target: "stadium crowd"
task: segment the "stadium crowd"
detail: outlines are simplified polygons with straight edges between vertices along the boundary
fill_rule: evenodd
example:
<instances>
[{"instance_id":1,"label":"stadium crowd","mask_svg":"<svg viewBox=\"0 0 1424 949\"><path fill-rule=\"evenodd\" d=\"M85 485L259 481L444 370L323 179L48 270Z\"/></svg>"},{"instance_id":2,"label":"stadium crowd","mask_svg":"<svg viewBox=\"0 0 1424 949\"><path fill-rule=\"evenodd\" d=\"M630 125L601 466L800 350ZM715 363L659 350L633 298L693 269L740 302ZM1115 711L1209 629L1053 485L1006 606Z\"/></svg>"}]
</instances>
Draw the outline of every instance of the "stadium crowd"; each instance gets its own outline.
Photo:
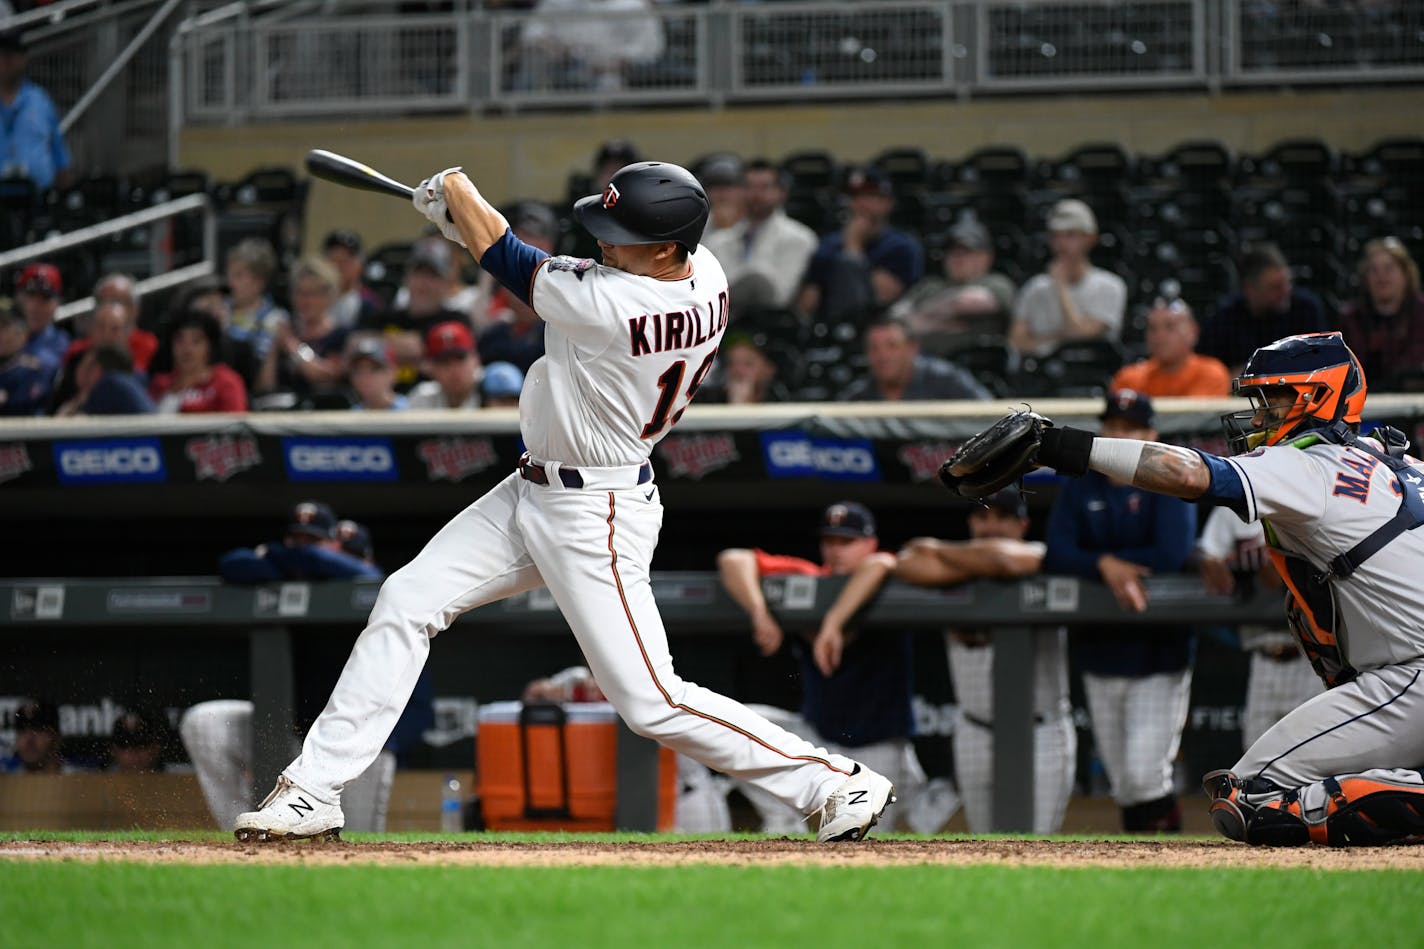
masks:
<instances>
[{"instance_id":1,"label":"stadium crowd","mask_svg":"<svg viewBox=\"0 0 1424 949\"><path fill-rule=\"evenodd\" d=\"M736 307L725 351L701 401L981 399L1009 395L1094 395L1125 387L1155 396L1228 395L1230 375L1259 344L1293 333L1339 328L1359 355L1375 391L1416 388L1424 378L1424 298L1409 243L1375 230L1398 222L1384 215L1330 224L1326 200L1345 203L1350 184L1316 180L1340 168L1301 143L1285 143L1264 157L1234 161L1203 145L1185 145L1150 169L1137 161L1131 186L1102 178L1100 166L1127 159L1120 150L1090 145L1059 162L1034 167L1011 149L983 149L946 171L912 150L891 150L869 165L843 167L814 152L777 162L717 153L694 164L713 207L704 241L727 270ZM0 415L62 415L325 409L475 408L515 403L526 370L543 352L542 323L453 245L428 232L368 256L361 234L337 228L307 255L249 234L224 249L220 279L197 280L161 300L141 299L132 276L114 271L81 288L53 261L37 260L0 277L13 299L0 301ZM524 200L506 210L517 236L550 252L596 257L597 248L569 222L567 205ZM644 157L631 142L611 140L600 147L589 173L570 176L569 199L602 187L615 169ZM55 319L61 301L92 293L94 309L60 324ZM1420 190L1420 180L1393 177L1397 187ZM1356 254L1353 276L1339 258L1348 249Z\"/></svg>"}]
</instances>

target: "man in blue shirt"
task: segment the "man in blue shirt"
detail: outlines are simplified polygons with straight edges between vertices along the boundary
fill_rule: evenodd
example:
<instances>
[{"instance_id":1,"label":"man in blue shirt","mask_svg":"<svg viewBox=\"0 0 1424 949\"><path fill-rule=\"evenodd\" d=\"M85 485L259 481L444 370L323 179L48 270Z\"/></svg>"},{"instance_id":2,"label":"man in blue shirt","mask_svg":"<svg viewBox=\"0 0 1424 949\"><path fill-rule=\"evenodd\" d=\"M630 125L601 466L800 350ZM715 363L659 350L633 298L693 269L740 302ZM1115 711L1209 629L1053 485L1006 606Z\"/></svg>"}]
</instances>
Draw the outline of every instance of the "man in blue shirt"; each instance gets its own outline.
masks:
<instances>
[{"instance_id":1,"label":"man in blue shirt","mask_svg":"<svg viewBox=\"0 0 1424 949\"><path fill-rule=\"evenodd\" d=\"M20 310L28 325L28 338L23 349L55 371L62 365L71 342L69 334L54 324L62 291L62 280L58 268L49 263L31 263L23 269L16 284L16 291Z\"/></svg>"},{"instance_id":2,"label":"man in blue shirt","mask_svg":"<svg viewBox=\"0 0 1424 949\"><path fill-rule=\"evenodd\" d=\"M1308 290L1295 287L1287 260L1275 243L1260 243L1249 248L1240 259L1238 266L1240 290L1222 299L1216 309L1202 325L1197 349L1199 353L1219 359L1228 366L1233 376L1238 375L1247 358L1258 349L1286 336L1327 331L1333 328L1320 298Z\"/></svg>"},{"instance_id":3,"label":"man in blue shirt","mask_svg":"<svg viewBox=\"0 0 1424 949\"><path fill-rule=\"evenodd\" d=\"M1096 748L1110 779L1113 795L1122 810L1124 830L1132 834L1181 830L1181 816L1173 785L1173 768L1188 707L1194 644L1188 627L1076 628L1072 642L1083 678ZM1082 478L1065 482L1051 512L1046 530L1045 572L1100 579L1111 588L1123 610L1139 612L1146 608L1147 598L1143 577L1181 571L1194 548L1196 520L1193 504L1111 480L1092 471ZM1110 393L1102 419L1103 437L1156 440L1154 411L1149 397L1126 389Z\"/></svg>"},{"instance_id":4,"label":"man in blue shirt","mask_svg":"<svg viewBox=\"0 0 1424 949\"><path fill-rule=\"evenodd\" d=\"M844 189L849 201L849 214L842 230L824 236L807 266L798 301L799 308L820 322L831 324L848 321L864 323L876 312L899 299L924 274L923 251L915 238L888 225L895 201L889 180L873 167L850 172Z\"/></svg>"},{"instance_id":5,"label":"man in blue shirt","mask_svg":"<svg viewBox=\"0 0 1424 949\"><path fill-rule=\"evenodd\" d=\"M48 403L55 376L55 365L33 355L25 349L28 332L24 317L17 311L0 303L0 416L30 416L41 414Z\"/></svg>"},{"instance_id":6,"label":"man in blue shirt","mask_svg":"<svg viewBox=\"0 0 1424 949\"><path fill-rule=\"evenodd\" d=\"M0 177L25 177L33 181L38 189L63 188L71 184L70 156L60 128L58 113L48 94L40 87L24 77L28 58L20 33L12 31L0 34Z\"/></svg>"}]
</instances>

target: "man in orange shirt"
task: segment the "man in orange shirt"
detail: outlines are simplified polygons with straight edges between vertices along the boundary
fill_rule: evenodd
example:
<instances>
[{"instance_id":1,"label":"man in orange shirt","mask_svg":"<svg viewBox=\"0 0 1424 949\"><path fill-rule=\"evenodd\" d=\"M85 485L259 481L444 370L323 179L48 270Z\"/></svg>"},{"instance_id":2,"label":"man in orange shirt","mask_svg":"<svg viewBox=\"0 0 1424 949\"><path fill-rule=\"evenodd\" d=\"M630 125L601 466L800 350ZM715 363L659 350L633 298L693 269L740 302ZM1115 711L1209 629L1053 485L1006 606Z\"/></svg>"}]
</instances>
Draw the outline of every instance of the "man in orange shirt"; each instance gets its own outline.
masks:
<instances>
[{"instance_id":1,"label":"man in orange shirt","mask_svg":"<svg viewBox=\"0 0 1424 949\"><path fill-rule=\"evenodd\" d=\"M1159 298L1148 316L1146 338L1149 358L1121 369L1112 379L1109 390L1130 389L1154 397L1192 396L1205 397L1229 396L1231 389L1231 377L1227 368L1220 360L1194 352L1200 330L1190 307L1181 300L1167 301Z\"/></svg>"}]
</instances>

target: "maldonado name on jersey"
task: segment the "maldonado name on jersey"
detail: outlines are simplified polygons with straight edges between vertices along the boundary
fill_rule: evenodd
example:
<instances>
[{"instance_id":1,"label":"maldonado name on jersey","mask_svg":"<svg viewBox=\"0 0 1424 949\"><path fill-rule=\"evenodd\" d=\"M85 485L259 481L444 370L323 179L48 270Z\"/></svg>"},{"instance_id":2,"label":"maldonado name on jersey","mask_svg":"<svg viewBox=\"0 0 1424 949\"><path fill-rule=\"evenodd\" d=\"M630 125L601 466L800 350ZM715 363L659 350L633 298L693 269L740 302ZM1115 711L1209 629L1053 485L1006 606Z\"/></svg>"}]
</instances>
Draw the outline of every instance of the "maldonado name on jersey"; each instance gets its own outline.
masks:
<instances>
[{"instance_id":1,"label":"maldonado name on jersey","mask_svg":"<svg viewBox=\"0 0 1424 949\"><path fill-rule=\"evenodd\" d=\"M721 291L716 300L707 302L705 315L697 306L684 311L673 310L666 313L645 314L628 319L631 355L640 356L695 347L710 340L727 326L729 310L729 299L727 291Z\"/></svg>"}]
</instances>

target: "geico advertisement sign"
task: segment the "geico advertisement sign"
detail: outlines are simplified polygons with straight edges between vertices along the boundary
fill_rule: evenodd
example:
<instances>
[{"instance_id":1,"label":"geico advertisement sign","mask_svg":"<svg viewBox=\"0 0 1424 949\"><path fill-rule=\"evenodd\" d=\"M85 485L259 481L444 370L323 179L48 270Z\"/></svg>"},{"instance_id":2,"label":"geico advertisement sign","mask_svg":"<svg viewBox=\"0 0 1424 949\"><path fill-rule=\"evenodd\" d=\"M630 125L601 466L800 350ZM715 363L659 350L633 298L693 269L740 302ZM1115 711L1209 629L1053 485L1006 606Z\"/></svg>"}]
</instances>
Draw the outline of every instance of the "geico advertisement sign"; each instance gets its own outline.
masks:
<instances>
[{"instance_id":1,"label":"geico advertisement sign","mask_svg":"<svg viewBox=\"0 0 1424 949\"><path fill-rule=\"evenodd\" d=\"M813 438L800 431L762 433L761 438L765 463L768 476L782 478L817 478L825 480L863 481L879 481L880 475L871 441L862 439Z\"/></svg>"},{"instance_id":2,"label":"geico advertisement sign","mask_svg":"<svg viewBox=\"0 0 1424 949\"><path fill-rule=\"evenodd\" d=\"M61 441L53 444L54 460L60 484L143 483L160 483L166 481L166 469L158 438L131 438L127 439L102 439L79 441Z\"/></svg>"},{"instance_id":3,"label":"geico advertisement sign","mask_svg":"<svg viewBox=\"0 0 1424 949\"><path fill-rule=\"evenodd\" d=\"M384 437L364 438L289 438L283 438L283 455L289 479L293 481L397 481L398 471L393 450L389 439Z\"/></svg>"}]
</instances>

